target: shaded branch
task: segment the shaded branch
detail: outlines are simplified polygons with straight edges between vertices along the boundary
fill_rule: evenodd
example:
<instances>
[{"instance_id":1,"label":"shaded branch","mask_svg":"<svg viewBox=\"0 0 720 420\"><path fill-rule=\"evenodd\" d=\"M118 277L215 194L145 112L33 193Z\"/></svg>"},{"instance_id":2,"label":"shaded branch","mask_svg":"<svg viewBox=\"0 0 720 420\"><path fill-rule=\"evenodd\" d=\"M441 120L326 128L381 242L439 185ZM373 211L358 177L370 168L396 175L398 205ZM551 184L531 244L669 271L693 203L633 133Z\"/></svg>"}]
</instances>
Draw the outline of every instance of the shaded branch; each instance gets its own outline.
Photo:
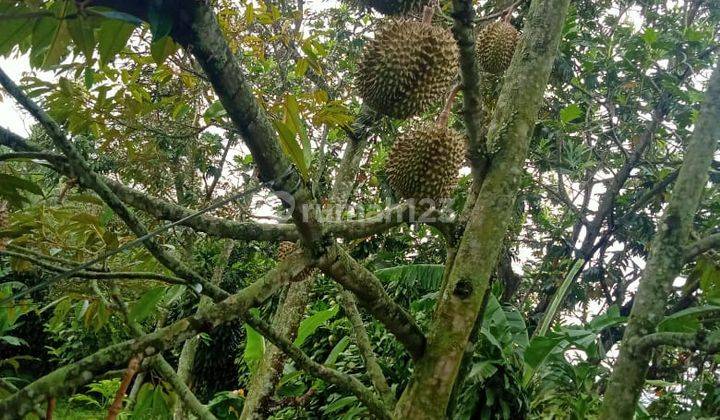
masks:
<instances>
[{"instance_id":1,"label":"shaded branch","mask_svg":"<svg viewBox=\"0 0 720 420\"><path fill-rule=\"evenodd\" d=\"M387 294L379 280L369 271L360 264L338 245L333 245L327 249L325 253L319 260L317 266L327 275L355 294L359 298L359 303L384 325L404 346L414 359L421 357L425 349L426 340L424 335L412 316L408 313Z\"/></svg>"},{"instance_id":2,"label":"shaded branch","mask_svg":"<svg viewBox=\"0 0 720 420\"><path fill-rule=\"evenodd\" d=\"M685 348L691 350L697 350L705 352L709 354L716 353L720 353L720 336L708 337L703 334L691 333L657 332L641 337L637 340L636 345L640 351L649 351L656 347L663 346L668 346Z\"/></svg>"},{"instance_id":3,"label":"shaded branch","mask_svg":"<svg viewBox=\"0 0 720 420\"><path fill-rule=\"evenodd\" d=\"M180 278L149 272L115 272L87 271L83 270L72 274L71 278L79 278L101 280L156 280L171 284L177 284L188 285L187 281ZM45 270L55 273L66 273L72 271L49 263L33 256L7 250L0 250L0 255L5 255L24 260L32 263Z\"/></svg>"},{"instance_id":4,"label":"shaded branch","mask_svg":"<svg viewBox=\"0 0 720 420\"><path fill-rule=\"evenodd\" d=\"M49 396L62 396L90 382L95 376L103 374L107 369L126 362L133 354L142 354L146 357L154 356L202 332L206 332L221 324L234 320L246 314L248 310L261 304L276 292L282 285L286 284L299 274L310 261L300 252L295 252L260 279L233 295L195 315L179 320L173 324L141 337L125 341L105 348L76 362L62 367L38 379L14 394L0 401L0 418L9 420L20 417L32 411L35 404L42 402Z\"/></svg>"},{"instance_id":5,"label":"shaded branch","mask_svg":"<svg viewBox=\"0 0 720 420\"><path fill-rule=\"evenodd\" d=\"M700 239L688 246L684 250L685 260L687 261L710 250L720 248L720 233L716 233Z\"/></svg>"},{"instance_id":6,"label":"shaded branch","mask_svg":"<svg viewBox=\"0 0 720 420\"><path fill-rule=\"evenodd\" d=\"M370 339L361 316L357 308L354 296L349 291L341 291L339 295L339 299L351 324L356 344L365 363L365 367L374 387L387 406L393 407L395 403L395 397L378 362L372 347Z\"/></svg>"},{"instance_id":7,"label":"shaded branch","mask_svg":"<svg viewBox=\"0 0 720 420\"><path fill-rule=\"evenodd\" d=\"M453 10L452 15L454 20L452 31L458 46L461 78L461 86L463 93L463 116L468 136L469 151L473 169L476 170L482 165L486 152L483 140L487 129L483 126L483 115L480 73L478 67L476 58L475 31L473 22L475 15L471 0L453 0Z\"/></svg>"}]
</instances>

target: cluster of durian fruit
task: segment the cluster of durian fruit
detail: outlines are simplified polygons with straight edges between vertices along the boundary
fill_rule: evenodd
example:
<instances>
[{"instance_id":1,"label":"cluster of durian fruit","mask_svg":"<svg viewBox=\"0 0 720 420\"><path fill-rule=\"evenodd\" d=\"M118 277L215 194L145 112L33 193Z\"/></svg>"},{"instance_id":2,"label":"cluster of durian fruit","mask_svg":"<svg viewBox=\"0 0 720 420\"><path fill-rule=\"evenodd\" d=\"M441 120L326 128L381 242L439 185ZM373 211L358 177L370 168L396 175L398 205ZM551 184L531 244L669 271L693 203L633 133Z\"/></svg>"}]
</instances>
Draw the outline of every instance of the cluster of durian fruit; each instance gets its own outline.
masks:
<instances>
[{"instance_id":1,"label":"cluster of durian fruit","mask_svg":"<svg viewBox=\"0 0 720 420\"><path fill-rule=\"evenodd\" d=\"M404 120L422 114L443 101L458 77L458 52L456 43L449 29L432 23L432 11L427 0L351 0L380 13L394 16L380 23L373 39L367 43L357 71L356 87L365 104L380 114ZM450 196L457 180L458 173L465 159L466 149L464 136L447 125L447 118L438 118L437 122L418 123L396 139L389 153L386 169L389 184L397 196L419 202L429 199L436 203ZM482 71L500 76L509 66L519 36L518 31L509 23L502 21L486 25L477 35L477 59ZM409 17L422 12L424 7L423 19L419 20Z\"/></svg>"}]
</instances>

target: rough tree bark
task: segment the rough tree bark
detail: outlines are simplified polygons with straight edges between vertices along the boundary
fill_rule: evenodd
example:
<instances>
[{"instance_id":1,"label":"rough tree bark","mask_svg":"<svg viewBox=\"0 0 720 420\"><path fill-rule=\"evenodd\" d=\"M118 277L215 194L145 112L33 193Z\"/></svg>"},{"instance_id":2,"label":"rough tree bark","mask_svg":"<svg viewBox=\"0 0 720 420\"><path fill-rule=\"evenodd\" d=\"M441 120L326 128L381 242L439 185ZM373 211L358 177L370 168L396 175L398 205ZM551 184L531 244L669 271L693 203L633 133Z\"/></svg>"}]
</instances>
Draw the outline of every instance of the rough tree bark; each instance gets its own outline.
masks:
<instances>
[{"instance_id":1,"label":"rough tree bark","mask_svg":"<svg viewBox=\"0 0 720 420\"><path fill-rule=\"evenodd\" d=\"M178 380L190 387L191 383L192 370L200 341L200 336L195 336L184 343L178 360L177 373ZM221 281L227 265L235 245L235 241L227 241L224 245L222 250L219 256L211 278L213 284L219 285ZM211 299L205 296L201 296L197 311L201 311L211 303ZM175 418L183 418L184 414L183 406L177 405L174 415Z\"/></svg>"},{"instance_id":2,"label":"rough tree bark","mask_svg":"<svg viewBox=\"0 0 720 420\"><path fill-rule=\"evenodd\" d=\"M395 417L418 419L443 418L471 331L482 305L490 278L499 255L513 206L528 149L530 132L533 128L558 45L569 1L565 0L533 0L524 29L524 36L517 49L510 67L487 135L489 145L497 145L498 151L493 158L472 211L449 276L448 286L440 298L425 353L417 362L411 382L399 401L395 411Z\"/></svg>"},{"instance_id":3,"label":"rough tree bark","mask_svg":"<svg viewBox=\"0 0 720 420\"><path fill-rule=\"evenodd\" d=\"M247 395L241 415L241 419L253 419L266 418L268 405L282 374L284 364L287 357L280 349L270 344L266 349L261 360L252 376ZM279 304L273 318L273 325L278 333L292 341L296 336L298 327L304 315L306 306L309 300L309 289L314 279L311 278L288 285L283 298Z\"/></svg>"},{"instance_id":4,"label":"rough tree bark","mask_svg":"<svg viewBox=\"0 0 720 420\"><path fill-rule=\"evenodd\" d=\"M707 182L708 171L720 138L720 77L720 66L718 66L711 77L704 102L670 200L654 238L649 259L643 273L623 338L619 356L608 385L602 410L602 418L631 419L634 414L638 398L645 381L645 376L651 354L646 347L639 345L643 337L655 332L655 328L664 316L667 298L671 293L672 282L683 267L685 260L685 249L701 194Z\"/></svg>"}]
</instances>

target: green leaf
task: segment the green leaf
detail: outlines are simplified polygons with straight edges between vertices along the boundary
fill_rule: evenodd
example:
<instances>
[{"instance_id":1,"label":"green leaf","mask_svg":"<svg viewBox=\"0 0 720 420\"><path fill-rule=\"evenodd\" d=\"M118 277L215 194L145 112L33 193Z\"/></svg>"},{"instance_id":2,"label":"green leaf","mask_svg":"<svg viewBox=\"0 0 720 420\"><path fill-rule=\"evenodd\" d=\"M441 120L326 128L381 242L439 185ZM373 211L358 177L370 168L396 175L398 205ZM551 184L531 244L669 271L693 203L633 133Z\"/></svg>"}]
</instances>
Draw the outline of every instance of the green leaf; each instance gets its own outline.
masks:
<instances>
[{"instance_id":1,"label":"green leaf","mask_svg":"<svg viewBox=\"0 0 720 420\"><path fill-rule=\"evenodd\" d=\"M253 3L249 2L246 6L245 13L245 19L247 26L252 25L255 19L254 8Z\"/></svg>"},{"instance_id":2,"label":"green leaf","mask_svg":"<svg viewBox=\"0 0 720 420\"><path fill-rule=\"evenodd\" d=\"M306 167L309 167L311 162L311 147L309 139L307 135L305 124L300 117L299 105L295 97L291 95L287 95L285 103L286 114L294 129L294 131L300 134L301 143L302 145L303 159Z\"/></svg>"},{"instance_id":3,"label":"green leaf","mask_svg":"<svg viewBox=\"0 0 720 420\"><path fill-rule=\"evenodd\" d=\"M54 6L61 7L55 20L54 27L51 39L42 63L42 67L45 68L58 64L67 52L67 48L71 39L70 33L68 29L68 20L64 18L68 13L70 9L70 5L75 3L68 1L54 3Z\"/></svg>"},{"instance_id":4,"label":"green leaf","mask_svg":"<svg viewBox=\"0 0 720 420\"><path fill-rule=\"evenodd\" d=\"M532 339L524 354L524 360L526 364L532 368L537 368L548 356L554 350L564 341L564 336L537 336Z\"/></svg>"},{"instance_id":5,"label":"green leaf","mask_svg":"<svg viewBox=\"0 0 720 420\"><path fill-rule=\"evenodd\" d=\"M11 193L17 193L18 190L26 191L38 195L44 195L41 187L31 181L8 174L0 173L0 196L4 192Z\"/></svg>"},{"instance_id":6,"label":"green leaf","mask_svg":"<svg viewBox=\"0 0 720 420\"><path fill-rule=\"evenodd\" d=\"M162 64L168 56L172 55L177 49L177 44L173 41L171 37L166 36L158 40L154 40L151 44L151 54L154 61L158 64Z\"/></svg>"},{"instance_id":7,"label":"green leaf","mask_svg":"<svg viewBox=\"0 0 720 420\"><path fill-rule=\"evenodd\" d=\"M41 67L45 60L46 52L58 27L58 20L53 17L44 17L36 20L32 33L30 62L33 67Z\"/></svg>"},{"instance_id":8,"label":"green leaf","mask_svg":"<svg viewBox=\"0 0 720 420\"><path fill-rule=\"evenodd\" d=\"M149 0L148 20L153 38L153 41L159 40L169 35L173 26L173 14L166 10L168 7L172 7L172 3L165 0Z\"/></svg>"},{"instance_id":9,"label":"green leaf","mask_svg":"<svg viewBox=\"0 0 720 420\"><path fill-rule=\"evenodd\" d=\"M692 333L697 331L700 326L699 317L706 314L716 312L720 312L720 306L712 305L703 305L705 306L693 307L677 312L666 317L658 325L657 330L661 332L679 332Z\"/></svg>"},{"instance_id":10,"label":"green leaf","mask_svg":"<svg viewBox=\"0 0 720 420\"><path fill-rule=\"evenodd\" d=\"M608 308L606 312L598 316L589 322L588 326L591 330L595 332L599 332L604 329L608 327L620 324L625 322L627 318L620 315L620 310L618 305L613 305Z\"/></svg>"},{"instance_id":11,"label":"green leaf","mask_svg":"<svg viewBox=\"0 0 720 420\"><path fill-rule=\"evenodd\" d=\"M582 110L578 104L572 104L565 108L560 111L560 117L562 122L566 124L569 123L582 115Z\"/></svg>"},{"instance_id":12,"label":"green leaf","mask_svg":"<svg viewBox=\"0 0 720 420\"><path fill-rule=\"evenodd\" d=\"M720 268L713 262L705 258L698 259L697 267L700 271L700 287L705 298L709 300L720 299Z\"/></svg>"},{"instance_id":13,"label":"green leaf","mask_svg":"<svg viewBox=\"0 0 720 420\"><path fill-rule=\"evenodd\" d=\"M0 341L2 341L12 346L18 346L27 345L26 341L14 336L4 335L5 336L0 336Z\"/></svg>"},{"instance_id":14,"label":"green leaf","mask_svg":"<svg viewBox=\"0 0 720 420\"><path fill-rule=\"evenodd\" d=\"M157 302L158 304L163 297L166 289L165 287L157 287L148 291L130 308L129 315L130 319L139 322L148 317L156 308Z\"/></svg>"},{"instance_id":15,"label":"green leaf","mask_svg":"<svg viewBox=\"0 0 720 420\"><path fill-rule=\"evenodd\" d=\"M172 413L170 409L170 398L163 390L162 384L154 385L149 382L142 386L138 394L132 414L132 418L145 419L156 419L160 420L168 419L172 419Z\"/></svg>"},{"instance_id":16,"label":"green leaf","mask_svg":"<svg viewBox=\"0 0 720 420\"><path fill-rule=\"evenodd\" d=\"M338 412L343 409L353 404L357 403L357 397L353 396L347 396L338 399L335 401L327 405L324 410L325 414L330 414Z\"/></svg>"},{"instance_id":17,"label":"green leaf","mask_svg":"<svg viewBox=\"0 0 720 420\"><path fill-rule=\"evenodd\" d=\"M243 360L247 365L251 373L254 373L258 364L262 358L265 351L265 341L263 336L247 324L245 324L246 336L246 341L243 356ZM253 315L257 315L257 309L256 313Z\"/></svg>"},{"instance_id":18,"label":"green leaf","mask_svg":"<svg viewBox=\"0 0 720 420\"><path fill-rule=\"evenodd\" d=\"M84 70L84 85L87 90L91 89L94 83L95 73L94 69L93 68L88 66Z\"/></svg>"},{"instance_id":19,"label":"green leaf","mask_svg":"<svg viewBox=\"0 0 720 420\"><path fill-rule=\"evenodd\" d=\"M296 132L292 130L292 128L282 121L276 120L273 123L278 133L282 150L286 154L299 170L304 179L307 179L309 175L304 153L299 144L296 138Z\"/></svg>"},{"instance_id":20,"label":"green leaf","mask_svg":"<svg viewBox=\"0 0 720 420\"><path fill-rule=\"evenodd\" d=\"M176 105L173 109L172 113L172 117L175 119L181 118L185 116L191 109L190 105L186 102L180 102L176 104Z\"/></svg>"},{"instance_id":21,"label":"green leaf","mask_svg":"<svg viewBox=\"0 0 720 420\"><path fill-rule=\"evenodd\" d=\"M340 354L347 348L350 343L350 340L348 336L344 336L340 341L338 341L331 351L324 363L328 367L334 368L336 362Z\"/></svg>"},{"instance_id":22,"label":"green leaf","mask_svg":"<svg viewBox=\"0 0 720 420\"><path fill-rule=\"evenodd\" d=\"M113 10L93 10L93 13L101 15L109 19L116 20L123 22L129 23L135 26L142 24L142 20L135 16L130 14Z\"/></svg>"},{"instance_id":23,"label":"green leaf","mask_svg":"<svg viewBox=\"0 0 720 420\"><path fill-rule=\"evenodd\" d=\"M24 18L12 19L3 20L3 27L0 33L0 55L6 55L13 50L13 47L22 42L32 34L36 23L36 19ZM0 13L4 16L18 15L29 12L30 9L22 7L15 7L11 5L0 6Z\"/></svg>"},{"instance_id":24,"label":"green leaf","mask_svg":"<svg viewBox=\"0 0 720 420\"><path fill-rule=\"evenodd\" d=\"M653 28L649 27L647 28L646 28L642 36L643 40L649 45L652 46L658 39L658 32Z\"/></svg>"},{"instance_id":25,"label":"green leaf","mask_svg":"<svg viewBox=\"0 0 720 420\"><path fill-rule=\"evenodd\" d=\"M94 31L87 19L80 16L79 18L70 20L67 27L73 41L83 53L88 60L92 59L96 43Z\"/></svg>"},{"instance_id":26,"label":"green leaf","mask_svg":"<svg viewBox=\"0 0 720 420\"><path fill-rule=\"evenodd\" d=\"M375 271L374 274L383 282L402 282L408 284L416 284L422 287L424 291L433 291L438 289L442 281L445 266L437 264L411 264L407 265L386 268Z\"/></svg>"},{"instance_id":27,"label":"green leaf","mask_svg":"<svg viewBox=\"0 0 720 420\"><path fill-rule=\"evenodd\" d=\"M308 337L310 337L318 328L336 315L339 309L338 305L318 312L303 320L300 324L296 338L294 342L294 346L301 347Z\"/></svg>"},{"instance_id":28,"label":"green leaf","mask_svg":"<svg viewBox=\"0 0 720 420\"><path fill-rule=\"evenodd\" d=\"M309 61L305 58L299 58L296 63L294 72L296 76L301 77L305 75L309 67Z\"/></svg>"},{"instance_id":29,"label":"green leaf","mask_svg":"<svg viewBox=\"0 0 720 420\"><path fill-rule=\"evenodd\" d=\"M226 111L223 106L219 100L212 103L206 110L203 115L204 120L208 124L215 120L216 120L227 115Z\"/></svg>"},{"instance_id":30,"label":"green leaf","mask_svg":"<svg viewBox=\"0 0 720 420\"><path fill-rule=\"evenodd\" d=\"M107 20L102 23L98 32L98 48L100 56L100 61L101 65L107 65L117 54L123 50L130 36L134 30L135 26L124 21L120 20Z\"/></svg>"},{"instance_id":31,"label":"green leaf","mask_svg":"<svg viewBox=\"0 0 720 420\"><path fill-rule=\"evenodd\" d=\"M567 296L568 290L575 277L584 264L584 259L577 259L566 274L559 288L556 290L551 302L542 319L536 333L539 336L543 336L547 333L552 322L556 315L561 304Z\"/></svg>"}]
</instances>

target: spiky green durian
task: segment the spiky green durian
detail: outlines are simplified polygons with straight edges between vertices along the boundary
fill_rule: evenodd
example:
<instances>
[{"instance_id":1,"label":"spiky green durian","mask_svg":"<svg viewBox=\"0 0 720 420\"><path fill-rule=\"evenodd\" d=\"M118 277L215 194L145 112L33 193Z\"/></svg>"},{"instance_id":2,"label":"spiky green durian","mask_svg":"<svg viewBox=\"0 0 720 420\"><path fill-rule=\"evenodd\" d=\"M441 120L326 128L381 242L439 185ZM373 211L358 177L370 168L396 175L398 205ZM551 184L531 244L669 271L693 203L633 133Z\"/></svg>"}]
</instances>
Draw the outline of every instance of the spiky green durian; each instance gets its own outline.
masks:
<instances>
[{"instance_id":1,"label":"spiky green durian","mask_svg":"<svg viewBox=\"0 0 720 420\"><path fill-rule=\"evenodd\" d=\"M456 184L458 173L465 159L465 145L464 136L452 129L432 123L428 123L410 130L397 138L390 151L387 163L386 170L388 181L396 195L408 199L415 199L417 203L422 204L421 200L428 199L435 201L435 206L439 208L439 201L449 197Z\"/></svg>"},{"instance_id":2,"label":"spiky green durian","mask_svg":"<svg viewBox=\"0 0 720 420\"><path fill-rule=\"evenodd\" d=\"M512 24L504 21L498 21L485 26L478 34L476 40L476 50L479 64L482 70L488 73L499 75L503 73L508 68L515 50L519 37L519 33Z\"/></svg>"},{"instance_id":3,"label":"spiky green durian","mask_svg":"<svg viewBox=\"0 0 720 420\"><path fill-rule=\"evenodd\" d=\"M457 75L457 47L449 30L422 22L405 20L391 20L380 27L374 39L369 41L358 66L356 84L360 95L368 106L382 114L402 119L421 113L442 99Z\"/></svg>"}]
</instances>

